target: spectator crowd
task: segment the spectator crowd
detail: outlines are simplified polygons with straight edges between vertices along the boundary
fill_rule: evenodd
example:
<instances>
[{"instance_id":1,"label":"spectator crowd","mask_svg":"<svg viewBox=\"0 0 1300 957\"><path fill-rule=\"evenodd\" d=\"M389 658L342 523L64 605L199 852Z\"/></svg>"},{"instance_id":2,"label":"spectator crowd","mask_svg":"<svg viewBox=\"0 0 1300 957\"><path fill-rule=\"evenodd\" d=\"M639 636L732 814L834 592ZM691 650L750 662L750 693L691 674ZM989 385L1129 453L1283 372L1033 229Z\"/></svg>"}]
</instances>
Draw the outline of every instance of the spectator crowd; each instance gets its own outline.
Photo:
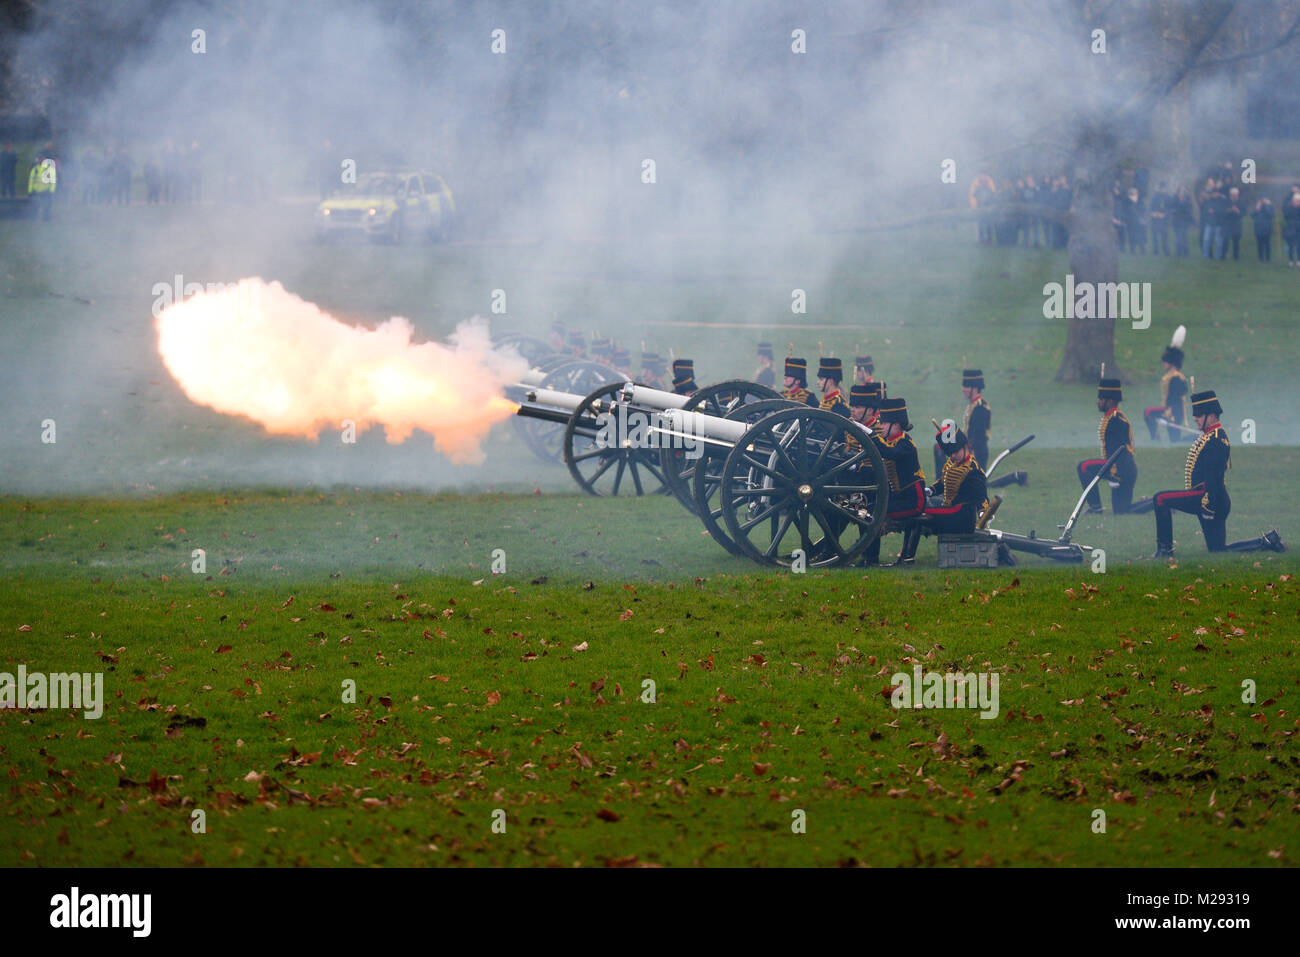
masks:
<instances>
[{"instance_id":1,"label":"spectator crowd","mask_svg":"<svg viewBox=\"0 0 1300 957\"><path fill-rule=\"evenodd\" d=\"M1150 188L1150 171L1140 167L1132 172L1131 186L1118 179L1114 180L1112 222L1120 252L1143 254L1188 257L1196 245L1205 259L1239 259L1245 220L1249 217L1259 263L1272 261L1274 239L1280 227L1281 249L1289 266L1300 266L1300 183L1292 185L1276 205L1260 185L1238 185L1238 171L1229 162L1206 172L1197 191L1185 185L1173 188L1164 180ZM983 245L1066 248L1069 236L1064 216L1072 203L1072 190L1065 175L1025 176L997 184L989 174L979 174L970 186L970 202L977 215L977 239Z\"/></svg>"}]
</instances>

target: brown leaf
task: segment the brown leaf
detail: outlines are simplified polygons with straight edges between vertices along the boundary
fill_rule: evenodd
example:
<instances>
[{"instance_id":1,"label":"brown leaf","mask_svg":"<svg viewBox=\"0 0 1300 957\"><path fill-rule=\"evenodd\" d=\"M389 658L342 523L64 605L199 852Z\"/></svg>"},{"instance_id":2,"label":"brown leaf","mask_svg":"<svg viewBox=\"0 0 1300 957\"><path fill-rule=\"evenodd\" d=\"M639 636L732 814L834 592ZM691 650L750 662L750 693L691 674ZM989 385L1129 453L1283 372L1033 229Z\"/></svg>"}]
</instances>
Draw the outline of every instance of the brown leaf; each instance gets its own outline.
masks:
<instances>
[{"instance_id":1,"label":"brown leaf","mask_svg":"<svg viewBox=\"0 0 1300 957\"><path fill-rule=\"evenodd\" d=\"M233 646L228 644L219 646L216 650L217 654L225 653L229 652L233 650Z\"/></svg>"},{"instance_id":2,"label":"brown leaf","mask_svg":"<svg viewBox=\"0 0 1300 957\"><path fill-rule=\"evenodd\" d=\"M603 808L597 812L596 816L601 819L606 821L613 822L617 821L621 819L621 815L609 809Z\"/></svg>"},{"instance_id":3,"label":"brown leaf","mask_svg":"<svg viewBox=\"0 0 1300 957\"><path fill-rule=\"evenodd\" d=\"M755 776L761 777L766 775L771 771L772 765L758 762L754 762L752 770Z\"/></svg>"},{"instance_id":4,"label":"brown leaf","mask_svg":"<svg viewBox=\"0 0 1300 957\"><path fill-rule=\"evenodd\" d=\"M489 706L494 706L500 702L502 697L500 693L496 691L487 692L486 698Z\"/></svg>"}]
</instances>

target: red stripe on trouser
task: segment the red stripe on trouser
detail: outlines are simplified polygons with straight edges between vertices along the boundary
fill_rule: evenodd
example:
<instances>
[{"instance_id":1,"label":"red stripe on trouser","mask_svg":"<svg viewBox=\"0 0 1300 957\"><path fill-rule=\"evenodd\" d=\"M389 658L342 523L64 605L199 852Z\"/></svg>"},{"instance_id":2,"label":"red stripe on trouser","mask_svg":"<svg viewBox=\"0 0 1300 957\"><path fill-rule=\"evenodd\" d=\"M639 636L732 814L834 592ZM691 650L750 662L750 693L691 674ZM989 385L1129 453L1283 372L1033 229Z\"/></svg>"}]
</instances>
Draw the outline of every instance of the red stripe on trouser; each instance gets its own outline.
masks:
<instances>
[{"instance_id":1,"label":"red stripe on trouser","mask_svg":"<svg viewBox=\"0 0 1300 957\"><path fill-rule=\"evenodd\" d=\"M1206 494L1204 490L1187 490L1181 491L1158 493L1155 499L1156 506L1163 506L1167 500L1184 498L1192 496L1200 497Z\"/></svg>"},{"instance_id":2,"label":"red stripe on trouser","mask_svg":"<svg viewBox=\"0 0 1300 957\"><path fill-rule=\"evenodd\" d=\"M899 511L887 511L887 517L892 519L913 517L919 515L924 511L925 501L920 482L914 483L909 487L915 489L915 504L909 507ZM907 490L903 489L898 494L903 497L907 494Z\"/></svg>"},{"instance_id":3,"label":"red stripe on trouser","mask_svg":"<svg viewBox=\"0 0 1300 957\"><path fill-rule=\"evenodd\" d=\"M1102 459L1095 460L1086 460L1078 464L1080 470L1095 466L1105 465L1106 460Z\"/></svg>"},{"instance_id":4,"label":"red stripe on trouser","mask_svg":"<svg viewBox=\"0 0 1300 957\"><path fill-rule=\"evenodd\" d=\"M955 505L957 506L928 508L924 511L926 515L931 515L944 516L956 514L960 512L964 506L960 505Z\"/></svg>"},{"instance_id":5,"label":"red stripe on trouser","mask_svg":"<svg viewBox=\"0 0 1300 957\"><path fill-rule=\"evenodd\" d=\"M1144 410L1144 417L1148 417L1155 413L1163 412L1163 407L1149 407Z\"/></svg>"}]
</instances>

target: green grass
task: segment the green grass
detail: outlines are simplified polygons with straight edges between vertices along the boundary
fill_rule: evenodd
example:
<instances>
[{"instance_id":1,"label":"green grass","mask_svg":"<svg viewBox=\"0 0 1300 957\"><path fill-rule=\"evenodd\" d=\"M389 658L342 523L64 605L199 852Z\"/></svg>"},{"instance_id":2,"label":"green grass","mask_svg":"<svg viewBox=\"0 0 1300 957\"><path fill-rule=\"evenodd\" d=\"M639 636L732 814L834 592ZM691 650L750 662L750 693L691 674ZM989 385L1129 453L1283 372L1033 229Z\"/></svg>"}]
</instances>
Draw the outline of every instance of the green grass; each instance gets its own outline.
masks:
<instances>
[{"instance_id":1,"label":"green grass","mask_svg":"<svg viewBox=\"0 0 1300 957\"><path fill-rule=\"evenodd\" d=\"M1087 528L1114 553L1105 576L1027 558L1024 567L983 572L938 571L929 545L917 571L766 573L698 538L694 521L669 500L257 493L152 497L137 501L5 499L0 509L0 621L6 669L105 671L106 714L97 722L70 713L0 711L0 767L6 777L0 864L805 864L1266 865L1290 861L1296 830L1296 621L1300 608L1292 555L1209 556L1181 525L1184 558L1173 568L1129 556L1150 533L1150 519L1125 519L1127 550ZM911 666L999 673L1001 715L986 721L971 711L894 712L881 690ZM191 548L208 548L208 576L190 572ZM487 571L492 546L506 549L506 575ZM1258 705L1242 704L1241 682L1258 682ZM190 832L192 809L206 811L207 833ZM791 833L792 810L807 812L807 834ZM341 700L344 680L357 681L356 704ZM1096 808L1108 815L1105 835L1091 832ZM506 834L492 833L494 810L506 811ZM640 700L646 679L656 682L657 702Z\"/></svg>"},{"instance_id":2,"label":"green grass","mask_svg":"<svg viewBox=\"0 0 1300 957\"><path fill-rule=\"evenodd\" d=\"M1177 564L1154 563L1151 516L1082 519L1074 539L1107 550L1107 574L1026 557L1017 569L940 571L927 541L914 571L771 572L725 554L672 500L598 500L577 495L565 469L536 464L503 426L492 434L483 466L453 469L419 439L392 447L370 432L354 446L284 440L186 403L156 359L150 313L153 283L265 276L355 322L407 314L425 336L441 336L506 288L510 307L497 328L542 331L556 310L589 330L695 354L702 381L749 374L758 338L852 356L861 344L919 423L957 411L957 372L965 362L986 369L998 448L1032 431L1039 438L1006 464L1031 472L1030 486L1007 490L999 527L1053 536L1079 493L1073 465L1096 452L1093 389L1052 385L1065 329L1041 318L1042 284L1064 277L1065 258L1050 252L979 250L965 233L690 239L386 248L308 246L306 209L276 209L61 209L55 223L0 222L0 367L6 402L0 446L0 671L105 671L105 717L0 710L0 864L779 864L1288 865L1297 854L1297 562L1293 554L1207 555L1192 517L1176 516ZM1295 471L1294 269L1124 257L1122 279L1153 282L1156 310L1151 331L1119 331L1131 418L1157 396L1157 357L1174 324L1188 324L1188 370L1223 396L1234 441L1229 539L1277 526L1294 545L1300 532L1284 494ZM912 665L999 673L1001 713L892 710L882 690ZM1146 442L1138 421L1139 495L1181 485L1183 451ZM808 315L788 311L794 287L808 290ZM1256 419L1258 445L1240 442L1241 419ZM44 418L58 422L57 444L39 442ZM792 810L807 812L807 834L791 833ZM206 811L207 833L191 833L192 809ZM206 575L191 572L193 549L206 550ZM496 548L505 550L506 575L489 572ZM1242 702L1243 680L1257 682L1257 704ZM491 831L494 809L506 811L506 834ZM1093 834L1094 810L1107 812L1107 833ZM656 682L657 702L642 703L643 681ZM667 324L749 323L751 330Z\"/></svg>"}]
</instances>

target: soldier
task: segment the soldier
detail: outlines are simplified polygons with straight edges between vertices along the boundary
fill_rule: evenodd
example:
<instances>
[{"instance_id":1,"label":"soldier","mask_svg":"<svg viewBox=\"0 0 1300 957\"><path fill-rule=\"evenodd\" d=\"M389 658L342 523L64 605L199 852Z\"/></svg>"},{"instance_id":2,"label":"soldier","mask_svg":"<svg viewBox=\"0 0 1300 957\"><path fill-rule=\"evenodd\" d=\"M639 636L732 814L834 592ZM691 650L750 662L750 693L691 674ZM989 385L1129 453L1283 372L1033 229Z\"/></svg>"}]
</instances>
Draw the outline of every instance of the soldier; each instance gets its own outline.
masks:
<instances>
[{"instance_id":1,"label":"soldier","mask_svg":"<svg viewBox=\"0 0 1300 957\"><path fill-rule=\"evenodd\" d=\"M962 393L967 405L962 418L961 429L967 436L981 468L987 466L988 456L988 442L991 424L991 408L981 394L985 384L981 369L964 369L962 381ZM936 473L941 472L946 457L938 444L933 447Z\"/></svg>"},{"instance_id":2,"label":"soldier","mask_svg":"<svg viewBox=\"0 0 1300 957\"><path fill-rule=\"evenodd\" d=\"M580 358L585 358L586 349L585 342L585 337L582 332L576 330L569 333L568 340L568 350L571 355Z\"/></svg>"},{"instance_id":3,"label":"soldier","mask_svg":"<svg viewBox=\"0 0 1300 957\"><path fill-rule=\"evenodd\" d=\"M768 342L759 342L757 349L758 366L754 376L754 381L758 384L772 389L775 384L775 375L773 367L774 359L773 346Z\"/></svg>"},{"instance_id":4,"label":"soldier","mask_svg":"<svg viewBox=\"0 0 1300 957\"><path fill-rule=\"evenodd\" d=\"M879 418L881 430L872 432L871 439L884 460L884 467L891 491L887 522L903 522L920 517L925 507L925 477L920 467L918 450L908 433L911 429L905 400L901 398L880 399ZM909 529L896 565L909 564L913 561L919 536L914 541ZM869 565L877 564L879 559L880 536L868 546L862 563Z\"/></svg>"},{"instance_id":5,"label":"soldier","mask_svg":"<svg viewBox=\"0 0 1300 957\"><path fill-rule=\"evenodd\" d=\"M857 356L855 362L854 382L858 385L864 385L874 382L874 365L871 356Z\"/></svg>"},{"instance_id":6,"label":"soldier","mask_svg":"<svg viewBox=\"0 0 1300 957\"><path fill-rule=\"evenodd\" d=\"M682 367L681 369L674 372L673 388L673 392L679 395L689 396L694 394L698 389L694 379L693 371L687 367Z\"/></svg>"},{"instance_id":7,"label":"soldier","mask_svg":"<svg viewBox=\"0 0 1300 957\"><path fill-rule=\"evenodd\" d=\"M1179 426L1184 425L1186 417L1185 400L1188 393L1187 379L1181 371L1184 360L1183 346L1186 334L1185 326L1179 325L1173 334L1170 345L1163 353L1161 359L1163 370L1161 381L1161 406L1144 409L1144 417L1152 440L1158 439L1159 420L1164 419ZM1170 425L1166 430L1170 442L1180 441L1184 433Z\"/></svg>"},{"instance_id":8,"label":"soldier","mask_svg":"<svg viewBox=\"0 0 1300 957\"><path fill-rule=\"evenodd\" d=\"M667 368L663 358L656 353L643 351L641 357L641 376L640 381L646 386L657 389L664 390L666 385L664 378Z\"/></svg>"},{"instance_id":9,"label":"soldier","mask_svg":"<svg viewBox=\"0 0 1300 957\"><path fill-rule=\"evenodd\" d=\"M807 364L804 358L790 357L785 360L783 398L815 407L819 404L808 389L806 380Z\"/></svg>"},{"instance_id":10,"label":"soldier","mask_svg":"<svg viewBox=\"0 0 1300 957\"><path fill-rule=\"evenodd\" d=\"M845 402L839 387L842 380L842 364L839 358L822 357L820 361L818 373L818 384L823 396L818 408L849 418L849 407Z\"/></svg>"},{"instance_id":11,"label":"soldier","mask_svg":"<svg viewBox=\"0 0 1300 957\"><path fill-rule=\"evenodd\" d=\"M605 337L592 339L591 352L593 359L608 365L611 361L612 355L615 349L615 344L611 338Z\"/></svg>"},{"instance_id":12,"label":"soldier","mask_svg":"<svg viewBox=\"0 0 1300 957\"><path fill-rule=\"evenodd\" d=\"M609 362L615 370L627 380L632 380L630 351L624 348L616 348L609 354Z\"/></svg>"},{"instance_id":13,"label":"soldier","mask_svg":"<svg viewBox=\"0 0 1300 957\"><path fill-rule=\"evenodd\" d=\"M936 437L936 443L947 457L939 478L928 491L930 495L942 496L941 502L926 508L925 513L933 530L941 534L970 534L974 532L979 515L988 505L987 487L985 474L974 456L967 435L958 429L945 441L945 430L940 430Z\"/></svg>"},{"instance_id":14,"label":"soldier","mask_svg":"<svg viewBox=\"0 0 1300 957\"><path fill-rule=\"evenodd\" d=\"M1104 477L1112 489L1112 512L1117 515L1130 513L1132 509L1132 497L1138 474L1135 458L1131 424L1119 407L1122 397L1121 381L1115 378L1104 378L1099 381L1097 408L1102 414L1098 432L1101 445L1101 458L1082 461L1076 467L1081 486L1086 487L1110 457L1119 449L1124 449ZM1089 491L1087 514L1100 514L1103 512L1099 488L1095 486Z\"/></svg>"},{"instance_id":15,"label":"soldier","mask_svg":"<svg viewBox=\"0 0 1300 957\"><path fill-rule=\"evenodd\" d=\"M675 358L672 363L672 372L675 392L678 379L683 378L692 382L692 392L697 388L694 384L694 367L693 360L688 358Z\"/></svg>"},{"instance_id":16,"label":"soldier","mask_svg":"<svg viewBox=\"0 0 1300 957\"><path fill-rule=\"evenodd\" d=\"M1207 548L1210 552L1270 550L1279 552L1286 551L1277 529L1272 529L1259 538L1226 544L1226 520L1232 507L1225 483L1226 470L1230 467L1230 445L1226 431L1219 422L1222 409L1215 392L1208 390L1191 395L1192 414L1201 433L1190 448L1185 465L1185 488L1180 490L1159 492L1153 498L1156 521L1157 549L1152 558L1173 558L1172 517L1173 509L1198 516Z\"/></svg>"},{"instance_id":17,"label":"soldier","mask_svg":"<svg viewBox=\"0 0 1300 957\"><path fill-rule=\"evenodd\" d=\"M875 429L879 421L878 409L880 401L884 395L884 382L873 382L868 384L856 384L850 387L849 418L869 429Z\"/></svg>"}]
</instances>

